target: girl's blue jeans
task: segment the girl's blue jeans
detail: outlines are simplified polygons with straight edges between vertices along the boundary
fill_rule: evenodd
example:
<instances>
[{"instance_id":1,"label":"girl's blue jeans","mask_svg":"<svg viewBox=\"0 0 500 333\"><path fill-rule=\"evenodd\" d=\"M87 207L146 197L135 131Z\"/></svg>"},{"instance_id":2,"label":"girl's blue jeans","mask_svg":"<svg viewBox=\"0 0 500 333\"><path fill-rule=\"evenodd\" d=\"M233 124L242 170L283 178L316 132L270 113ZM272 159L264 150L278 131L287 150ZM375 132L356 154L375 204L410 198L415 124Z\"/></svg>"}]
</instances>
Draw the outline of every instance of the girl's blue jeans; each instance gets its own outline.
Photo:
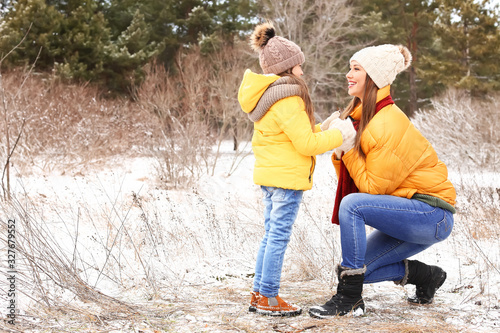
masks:
<instances>
[{"instance_id":1,"label":"girl's blue jeans","mask_svg":"<svg viewBox=\"0 0 500 333\"><path fill-rule=\"evenodd\" d=\"M302 199L303 191L261 186L263 193L265 234L260 244L257 256L253 290L259 292L267 297L273 297L277 296L279 291L282 268L285 252L291 236L292 231L292 227L296 219Z\"/></svg>"},{"instance_id":2,"label":"girl's blue jeans","mask_svg":"<svg viewBox=\"0 0 500 333\"><path fill-rule=\"evenodd\" d=\"M431 206L418 200L386 195L375 195L363 193L353 193L343 198L340 205L339 214L342 254L342 266L352 268L361 268L366 265L366 270L364 283L371 283L385 281L398 281L403 279L405 275L405 265L403 260L408 258L447 238L451 233L454 222L452 213L447 210ZM365 225L372 226L375 230L366 236Z\"/></svg>"}]
</instances>

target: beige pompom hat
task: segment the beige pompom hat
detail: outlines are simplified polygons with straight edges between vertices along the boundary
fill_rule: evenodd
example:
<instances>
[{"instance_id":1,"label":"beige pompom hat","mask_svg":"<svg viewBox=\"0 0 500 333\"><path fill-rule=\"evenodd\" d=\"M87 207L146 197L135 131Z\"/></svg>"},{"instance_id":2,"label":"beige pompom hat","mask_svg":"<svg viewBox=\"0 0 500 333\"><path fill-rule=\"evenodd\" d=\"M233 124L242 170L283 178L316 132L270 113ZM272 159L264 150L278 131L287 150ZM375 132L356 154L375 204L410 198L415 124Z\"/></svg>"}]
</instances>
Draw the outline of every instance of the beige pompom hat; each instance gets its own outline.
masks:
<instances>
[{"instance_id":1,"label":"beige pompom hat","mask_svg":"<svg viewBox=\"0 0 500 333\"><path fill-rule=\"evenodd\" d=\"M405 46L401 45L383 44L383 45L367 47L357 52L351 57L350 61L356 61L360 64L377 86L379 89L391 84L394 80L397 74L405 70L410 66L412 59L411 53Z\"/></svg>"},{"instance_id":2,"label":"beige pompom hat","mask_svg":"<svg viewBox=\"0 0 500 333\"><path fill-rule=\"evenodd\" d=\"M259 55L259 62L264 74L279 74L300 64L303 64L305 60L304 54L299 46L293 42L281 36L276 36L275 29L271 23L264 23L255 27L254 31L250 38L250 45Z\"/></svg>"}]
</instances>

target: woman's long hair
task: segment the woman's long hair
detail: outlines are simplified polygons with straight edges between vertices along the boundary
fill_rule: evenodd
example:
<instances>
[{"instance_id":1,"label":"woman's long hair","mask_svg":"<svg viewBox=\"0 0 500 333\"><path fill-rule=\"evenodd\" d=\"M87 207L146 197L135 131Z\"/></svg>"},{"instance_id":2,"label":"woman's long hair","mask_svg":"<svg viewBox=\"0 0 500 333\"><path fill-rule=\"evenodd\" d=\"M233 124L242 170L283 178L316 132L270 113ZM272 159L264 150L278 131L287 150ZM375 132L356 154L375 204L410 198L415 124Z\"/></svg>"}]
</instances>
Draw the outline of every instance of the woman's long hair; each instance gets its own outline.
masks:
<instances>
[{"instance_id":1,"label":"woman's long hair","mask_svg":"<svg viewBox=\"0 0 500 333\"><path fill-rule=\"evenodd\" d=\"M378 88L370 77L366 74L365 88L363 94L362 112L359 125L355 139L355 144L354 148L363 159L367 157L366 156L361 147L361 142L360 142L362 133L376 113L376 104L377 94ZM354 97L346 108L342 113L340 117L341 119L345 119L353 112L356 107L361 101L358 97Z\"/></svg>"},{"instance_id":2,"label":"woman's long hair","mask_svg":"<svg viewBox=\"0 0 500 333\"><path fill-rule=\"evenodd\" d=\"M315 122L314 107L310 95L308 88L304 80L296 75L292 74L292 69L288 69L288 70L277 75L282 76L286 76L291 78L293 84L299 85L300 91L299 95L304 102L305 106L305 110L309 118L313 132L315 127Z\"/></svg>"}]
</instances>

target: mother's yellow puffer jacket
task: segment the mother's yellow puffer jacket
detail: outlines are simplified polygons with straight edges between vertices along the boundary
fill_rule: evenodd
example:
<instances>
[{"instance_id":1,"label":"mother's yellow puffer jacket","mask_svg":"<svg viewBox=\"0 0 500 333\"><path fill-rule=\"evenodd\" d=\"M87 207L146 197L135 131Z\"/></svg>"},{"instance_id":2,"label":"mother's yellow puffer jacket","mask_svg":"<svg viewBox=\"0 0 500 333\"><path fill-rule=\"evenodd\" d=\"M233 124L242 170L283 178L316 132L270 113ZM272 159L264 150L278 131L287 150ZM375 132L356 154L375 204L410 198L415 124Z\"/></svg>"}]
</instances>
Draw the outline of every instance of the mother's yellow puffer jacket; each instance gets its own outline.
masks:
<instances>
[{"instance_id":1,"label":"mother's yellow puffer jacket","mask_svg":"<svg viewBox=\"0 0 500 333\"><path fill-rule=\"evenodd\" d=\"M392 195L400 197L412 198L415 193L428 195L442 199L451 205L455 205L456 192L448 177L447 167L438 157L435 151L429 142L414 126L407 117L394 103L381 109L372 119L363 132L361 138L361 147L366 156L366 160L360 157L354 148L347 152L342 158L359 191L363 193ZM377 101L387 97L390 93L390 85L378 90ZM357 120L361 118L361 104L350 115ZM339 161L333 160L338 174Z\"/></svg>"},{"instance_id":2,"label":"mother's yellow puffer jacket","mask_svg":"<svg viewBox=\"0 0 500 333\"><path fill-rule=\"evenodd\" d=\"M252 141L252 146L255 157L254 178L255 184L297 190L308 190L312 187L315 164L315 156L342 145L342 136L339 130L335 129L321 132L319 125L316 124L314 134L302 99L297 96L290 96L280 100L271 106L263 118L254 123L254 131ZM242 109L245 113L249 113L253 110L268 87L281 77L276 75L262 75L258 74L246 69L238 94L238 99Z\"/></svg>"}]
</instances>

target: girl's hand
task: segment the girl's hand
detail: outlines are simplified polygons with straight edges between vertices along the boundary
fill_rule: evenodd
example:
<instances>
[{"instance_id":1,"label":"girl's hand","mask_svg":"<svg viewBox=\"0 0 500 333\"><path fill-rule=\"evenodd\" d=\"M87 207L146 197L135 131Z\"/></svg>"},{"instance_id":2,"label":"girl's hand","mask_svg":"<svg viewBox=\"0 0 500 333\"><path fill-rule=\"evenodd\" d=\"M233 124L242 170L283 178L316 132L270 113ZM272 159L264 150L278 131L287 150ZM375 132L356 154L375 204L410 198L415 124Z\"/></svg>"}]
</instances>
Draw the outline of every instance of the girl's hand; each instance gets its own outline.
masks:
<instances>
[{"instance_id":1,"label":"girl's hand","mask_svg":"<svg viewBox=\"0 0 500 333\"><path fill-rule=\"evenodd\" d=\"M340 119L336 119L332 121L328 129L339 129L342 135L343 139L343 144L333 150L339 160L342 152L346 153L354 147L356 134L357 133L353 125L351 120L348 118L344 120Z\"/></svg>"},{"instance_id":2,"label":"girl's hand","mask_svg":"<svg viewBox=\"0 0 500 333\"><path fill-rule=\"evenodd\" d=\"M339 111L335 111L320 125L321 131L325 131L328 130L330 125L332 121L339 118L340 117L340 113Z\"/></svg>"}]
</instances>

